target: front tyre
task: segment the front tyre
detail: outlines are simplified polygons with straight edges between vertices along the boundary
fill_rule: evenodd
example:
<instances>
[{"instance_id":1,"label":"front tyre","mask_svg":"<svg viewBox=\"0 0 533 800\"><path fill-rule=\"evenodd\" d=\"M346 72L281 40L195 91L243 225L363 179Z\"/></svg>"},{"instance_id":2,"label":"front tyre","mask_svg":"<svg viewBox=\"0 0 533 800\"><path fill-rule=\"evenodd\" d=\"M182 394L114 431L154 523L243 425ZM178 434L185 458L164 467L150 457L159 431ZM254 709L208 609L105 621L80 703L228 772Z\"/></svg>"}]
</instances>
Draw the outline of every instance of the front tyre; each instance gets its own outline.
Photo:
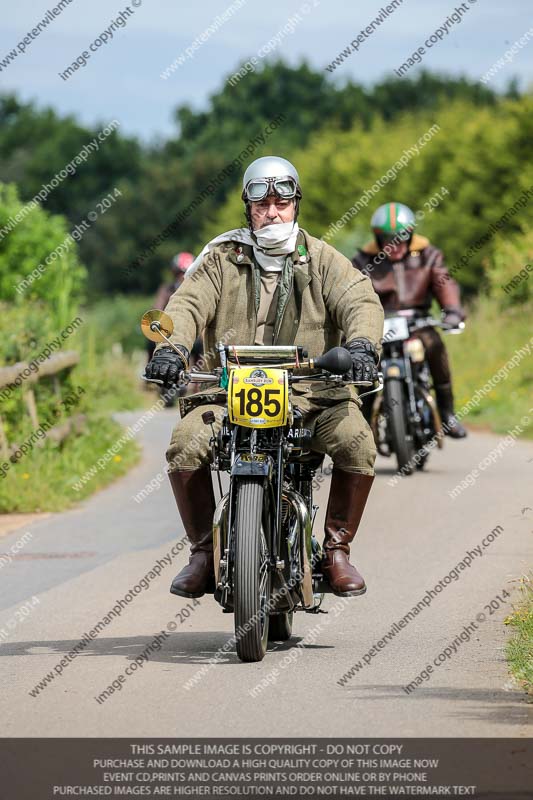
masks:
<instances>
[{"instance_id":1,"label":"front tyre","mask_svg":"<svg viewBox=\"0 0 533 800\"><path fill-rule=\"evenodd\" d=\"M404 387L400 380L390 379L385 382L384 393L384 401L387 412L389 432L392 448L397 458L398 471L406 476L412 474L413 468L411 461L414 453L413 441L409 432L407 416L407 408Z\"/></svg>"},{"instance_id":2,"label":"front tyre","mask_svg":"<svg viewBox=\"0 0 533 800\"><path fill-rule=\"evenodd\" d=\"M234 600L236 647L238 658L245 662L257 662L263 659L267 648L269 628L268 604L270 597L271 573L269 567L269 553L262 522L263 518L264 492L263 480L252 478L240 478L237 487L234 531L235 539Z\"/></svg>"}]
</instances>

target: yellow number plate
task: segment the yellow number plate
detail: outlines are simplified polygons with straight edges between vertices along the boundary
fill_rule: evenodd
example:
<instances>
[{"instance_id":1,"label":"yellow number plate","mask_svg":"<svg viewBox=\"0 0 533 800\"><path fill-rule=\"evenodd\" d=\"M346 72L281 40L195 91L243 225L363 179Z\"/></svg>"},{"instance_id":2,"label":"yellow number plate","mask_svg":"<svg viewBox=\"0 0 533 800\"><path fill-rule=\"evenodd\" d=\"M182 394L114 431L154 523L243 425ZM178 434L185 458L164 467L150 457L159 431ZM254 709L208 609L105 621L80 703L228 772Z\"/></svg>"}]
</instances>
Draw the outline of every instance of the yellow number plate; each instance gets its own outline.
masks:
<instances>
[{"instance_id":1,"label":"yellow number plate","mask_svg":"<svg viewBox=\"0 0 533 800\"><path fill-rule=\"evenodd\" d=\"M288 374L286 370L269 368L261 369L254 367L241 367L231 369L229 380L228 408L230 421L234 424L247 427L268 428L286 426L288 416Z\"/></svg>"}]
</instances>

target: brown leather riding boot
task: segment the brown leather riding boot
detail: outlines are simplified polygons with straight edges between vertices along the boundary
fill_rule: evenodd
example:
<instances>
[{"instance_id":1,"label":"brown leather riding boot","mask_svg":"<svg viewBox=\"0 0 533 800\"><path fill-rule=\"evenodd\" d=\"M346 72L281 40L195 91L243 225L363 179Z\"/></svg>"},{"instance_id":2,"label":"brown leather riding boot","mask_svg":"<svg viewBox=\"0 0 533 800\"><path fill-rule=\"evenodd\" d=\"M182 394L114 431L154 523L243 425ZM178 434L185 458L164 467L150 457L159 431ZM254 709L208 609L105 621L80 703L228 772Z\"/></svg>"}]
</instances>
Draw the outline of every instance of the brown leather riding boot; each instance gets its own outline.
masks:
<instances>
[{"instance_id":1,"label":"brown leather riding boot","mask_svg":"<svg viewBox=\"0 0 533 800\"><path fill-rule=\"evenodd\" d=\"M187 535L191 543L191 553L189 562L172 581L170 592L180 596L192 598L202 596L210 588L214 588L214 574L212 528L215 505L215 501L210 469L208 465L192 471L182 470L170 472L169 477L181 518Z\"/></svg>"},{"instance_id":2,"label":"brown leather riding boot","mask_svg":"<svg viewBox=\"0 0 533 800\"><path fill-rule=\"evenodd\" d=\"M332 475L325 525L324 555L322 563L322 572L327 579L334 594L341 596L355 596L363 594L366 590L365 580L349 561L350 545L357 531L374 478L374 476L346 472L334 467Z\"/></svg>"},{"instance_id":3,"label":"brown leather riding boot","mask_svg":"<svg viewBox=\"0 0 533 800\"><path fill-rule=\"evenodd\" d=\"M437 404L442 421L445 434L453 438L464 438L468 435L466 430L455 416L454 409L454 401L451 383L439 384L435 385L435 389Z\"/></svg>"}]
</instances>

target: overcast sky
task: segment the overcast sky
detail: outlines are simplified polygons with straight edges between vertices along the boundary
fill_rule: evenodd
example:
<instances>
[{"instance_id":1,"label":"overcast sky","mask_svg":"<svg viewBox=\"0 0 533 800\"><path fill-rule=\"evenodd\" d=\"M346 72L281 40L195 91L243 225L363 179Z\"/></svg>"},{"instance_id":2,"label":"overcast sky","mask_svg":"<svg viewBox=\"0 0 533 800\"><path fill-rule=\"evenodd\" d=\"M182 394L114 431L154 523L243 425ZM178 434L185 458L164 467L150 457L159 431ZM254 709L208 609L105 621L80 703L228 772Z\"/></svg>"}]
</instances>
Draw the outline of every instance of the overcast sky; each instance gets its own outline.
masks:
<instances>
[{"instance_id":1,"label":"overcast sky","mask_svg":"<svg viewBox=\"0 0 533 800\"><path fill-rule=\"evenodd\" d=\"M285 33L273 54L295 65L304 57L315 69L324 69L376 16L389 0L367 0L347 2L340 0L270 0L262 4L254 0L205 0L185 3L168 0L130 0L128 23L114 32L112 39L91 54L86 66L77 70L66 82L59 75L126 9L126 0L74 0L0 72L1 91L17 91L23 99L34 99L63 113L73 113L86 124L118 118L123 133L135 134L149 140L175 132L172 111L183 102L200 108L236 69L239 63L253 56L293 18L294 33ZM478 79L518 40L531 29L531 37L491 81L492 87L503 88L512 76L518 76L523 88L533 85L533 20L531 0L464 0L468 8L459 24L452 25L444 39L425 53L423 67ZM399 67L461 4L456 0L404 0L334 73L334 80L343 83L348 77L369 85ZM59 0L19 0L5 5L0 38L0 64ZM165 81L160 74L231 5L234 13Z\"/></svg>"}]
</instances>

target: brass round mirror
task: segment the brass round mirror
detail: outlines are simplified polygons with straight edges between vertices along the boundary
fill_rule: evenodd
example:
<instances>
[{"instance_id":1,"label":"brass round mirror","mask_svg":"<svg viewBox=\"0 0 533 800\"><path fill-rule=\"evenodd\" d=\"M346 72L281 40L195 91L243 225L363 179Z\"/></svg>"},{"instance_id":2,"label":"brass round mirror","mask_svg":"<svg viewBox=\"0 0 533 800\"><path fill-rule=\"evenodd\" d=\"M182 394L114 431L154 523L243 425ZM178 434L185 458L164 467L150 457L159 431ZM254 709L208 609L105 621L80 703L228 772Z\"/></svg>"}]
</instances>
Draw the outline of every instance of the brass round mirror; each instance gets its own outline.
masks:
<instances>
[{"instance_id":1,"label":"brass round mirror","mask_svg":"<svg viewBox=\"0 0 533 800\"><path fill-rule=\"evenodd\" d=\"M153 309L146 312L141 319L141 331L146 338L154 342L161 342L165 341L164 335L169 338L173 331L173 322L169 315L162 311L157 309Z\"/></svg>"}]
</instances>

